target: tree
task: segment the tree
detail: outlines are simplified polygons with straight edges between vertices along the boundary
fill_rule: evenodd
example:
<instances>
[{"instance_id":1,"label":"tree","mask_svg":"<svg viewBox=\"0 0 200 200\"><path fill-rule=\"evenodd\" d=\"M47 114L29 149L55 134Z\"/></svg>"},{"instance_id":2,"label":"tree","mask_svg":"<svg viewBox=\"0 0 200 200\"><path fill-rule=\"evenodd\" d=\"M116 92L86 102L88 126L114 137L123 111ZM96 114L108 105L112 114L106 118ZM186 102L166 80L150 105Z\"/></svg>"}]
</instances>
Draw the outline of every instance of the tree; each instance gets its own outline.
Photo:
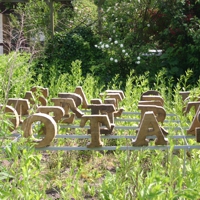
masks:
<instances>
[{"instance_id":1,"label":"tree","mask_svg":"<svg viewBox=\"0 0 200 200\"><path fill-rule=\"evenodd\" d=\"M136 74L142 74L146 71L150 72L151 83L153 84L155 75L161 70L166 69L167 76L172 77L176 80L182 74L188 69L195 71L194 82L197 80L200 74L198 69L200 64L199 57L200 53L199 44L199 28L200 26L199 11L200 2L196 0L187 0L183 1L179 0L170 0L166 1L152 0L138 0L136 1L130 0L114 1L105 1L101 9L102 23L102 31L101 29L102 41L97 46L97 48L101 48L105 52L107 52L108 56L106 63L106 71L112 77L115 73L119 73L122 77L126 77L130 70L134 69ZM158 56L150 50L158 50L162 49L162 56Z\"/></svg>"}]
</instances>

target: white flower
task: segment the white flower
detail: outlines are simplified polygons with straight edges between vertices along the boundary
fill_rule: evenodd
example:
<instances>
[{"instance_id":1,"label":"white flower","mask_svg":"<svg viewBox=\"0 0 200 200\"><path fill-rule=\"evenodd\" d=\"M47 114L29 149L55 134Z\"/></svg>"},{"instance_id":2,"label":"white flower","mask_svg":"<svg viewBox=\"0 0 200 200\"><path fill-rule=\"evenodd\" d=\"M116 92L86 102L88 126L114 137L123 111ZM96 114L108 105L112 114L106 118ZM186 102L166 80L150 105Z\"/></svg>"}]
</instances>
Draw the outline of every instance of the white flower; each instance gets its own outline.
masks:
<instances>
[{"instance_id":1,"label":"white flower","mask_svg":"<svg viewBox=\"0 0 200 200\"><path fill-rule=\"evenodd\" d=\"M142 59L138 56L137 59L138 60Z\"/></svg>"},{"instance_id":2,"label":"white flower","mask_svg":"<svg viewBox=\"0 0 200 200\"><path fill-rule=\"evenodd\" d=\"M125 53L125 56L128 56L128 53Z\"/></svg>"},{"instance_id":3,"label":"white flower","mask_svg":"<svg viewBox=\"0 0 200 200\"><path fill-rule=\"evenodd\" d=\"M112 38L109 38L109 41L112 41Z\"/></svg>"},{"instance_id":4,"label":"white flower","mask_svg":"<svg viewBox=\"0 0 200 200\"><path fill-rule=\"evenodd\" d=\"M115 30L113 30L113 33L115 33Z\"/></svg>"},{"instance_id":5,"label":"white flower","mask_svg":"<svg viewBox=\"0 0 200 200\"><path fill-rule=\"evenodd\" d=\"M111 56L110 61L113 61L113 58Z\"/></svg>"},{"instance_id":6,"label":"white flower","mask_svg":"<svg viewBox=\"0 0 200 200\"><path fill-rule=\"evenodd\" d=\"M95 45L96 48L99 46Z\"/></svg>"},{"instance_id":7,"label":"white flower","mask_svg":"<svg viewBox=\"0 0 200 200\"><path fill-rule=\"evenodd\" d=\"M114 41L115 44L119 44L118 43L117 39L116 41Z\"/></svg>"},{"instance_id":8,"label":"white flower","mask_svg":"<svg viewBox=\"0 0 200 200\"><path fill-rule=\"evenodd\" d=\"M113 61L116 63L119 61L116 59Z\"/></svg>"},{"instance_id":9,"label":"white flower","mask_svg":"<svg viewBox=\"0 0 200 200\"><path fill-rule=\"evenodd\" d=\"M104 44L102 44L101 48L103 49L104 48Z\"/></svg>"},{"instance_id":10,"label":"white flower","mask_svg":"<svg viewBox=\"0 0 200 200\"><path fill-rule=\"evenodd\" d=\"M125 53L125 49L123 49L122 52Z\"/></svg>"},{"instance_id":11,"label":"white flower","mask_svg":"<svg viewBox=\"0 0 200 200\"><path fill-rule=\"evenodd\" d=\"M150 27L150 24L147 24L147 27Z\"/></svg>"},{"instance_id":12,"label":"white flower","mask_svg":"<svg viewBox=\"0 0 200 200\"><path fill-rule=\"evenodd\" d=\"M104 46L107 48L109 48L109 45L107 44Z\"/></svg>"},{"instance_id":13,"label":"white flower","mask_svg":"<svg viewBox=\"0 0 200 200\"><path fill-rule=\"evenodd\" d=\"M140 61L136 61L136 64L140 64Z\"/></svg>"},{"instance_id":14,"label":"white flower","mask_svg":"<svg viewBox=\"0 0 200 200\"><path fill-rule=\"evenodd\" d=\"M121 49L123 46L123 44L120 44Z\"/></svg>"}]
</instances>

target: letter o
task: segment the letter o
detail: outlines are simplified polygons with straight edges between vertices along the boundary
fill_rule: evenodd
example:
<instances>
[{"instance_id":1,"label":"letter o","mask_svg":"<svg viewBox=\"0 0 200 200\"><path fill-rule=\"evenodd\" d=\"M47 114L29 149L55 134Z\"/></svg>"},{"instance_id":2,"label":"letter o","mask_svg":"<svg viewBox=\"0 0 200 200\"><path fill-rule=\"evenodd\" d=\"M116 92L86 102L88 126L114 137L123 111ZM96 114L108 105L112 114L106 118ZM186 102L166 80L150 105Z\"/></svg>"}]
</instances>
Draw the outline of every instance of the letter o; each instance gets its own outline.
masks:
<instances>
[{"instance_id":1,"label":"letter o","mask_svg":"<svg viewBox=\"0 0 200 200\"><path fill-rule=\"evenodd\" d=\"M55 121L50 115L42 113L36 113L32 115L25 119L23 123L21 128L24 132L24 137L26 137L27 138L32 136L33 138L32 130L32 126L33 122L39 121L45 124L45 129L44 138L34 147L39 148L45 147L50 145L50 144L53 140L57 134L57 125Z\"/></svg>"}]
</instances>

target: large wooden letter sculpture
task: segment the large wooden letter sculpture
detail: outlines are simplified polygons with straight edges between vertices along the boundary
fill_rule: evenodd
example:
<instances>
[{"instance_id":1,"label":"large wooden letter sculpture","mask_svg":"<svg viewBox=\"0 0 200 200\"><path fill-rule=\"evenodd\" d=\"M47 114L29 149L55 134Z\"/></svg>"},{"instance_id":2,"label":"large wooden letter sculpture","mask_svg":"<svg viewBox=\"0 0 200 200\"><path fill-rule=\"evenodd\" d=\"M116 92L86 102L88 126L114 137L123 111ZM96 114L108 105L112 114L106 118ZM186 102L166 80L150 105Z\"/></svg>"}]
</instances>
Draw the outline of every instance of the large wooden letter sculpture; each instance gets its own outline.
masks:
<instances>
[{"instance_id":1,"label":"large wooden letter sculpture","mask_svg":"<svg viewBox=\"0 0 200 200\"><path fill-rule=\"evenodd\" d=\"M153 105L162 106L164 105L164 101L159 92L154 90L150 90L145 92L141 95L140 102L139 100L138 104L143 105Z\"/></svg>"},{"instance_id":2,"label":"large wooden letter sculpture","mask_svg":"<svg viewBox=\"0 0 200 200\"><path fill-rule=\"evenodd\" d=\"M116 103L116 99L114 98L109 98L104 100L104 104L111 104L115 106L115 109L117 107ZM121 108L117 110L114 112L114 117L117 118L115 117L120 117L121 116L123 111L124 111L124 108Z\"/></svg>"},{"instance_id":3,"label":"large wooden letter sculpture","mask_svg":"<svg viewBox=\"0 0 200 200\"><path fill-rule=\"evenodd\" d=\"M59 106L39 106L37 110L38 114L40 111L40 113L44 113L50 115L48 114L52 113L55 115L53 116L52 116L54 120L58 123L62 118L64 116L65 112L63 108Z\"/></svg>"},{"instance_id":4,"label":"large wooden letter sculpture","mask_svg":"<svg viewBox=\"0 0 200 200\"><path fill-rule=\"evenodd\" d=\"M157 121L162 123L162 125L166 117L166 112L164 108L160 106L150 105L138 105L138 109L141 110L141 121L143 117L145 113L145 112L149 111L153 111L156 117Z\"/></svg>"},{"instance_id":5,"label":"large wooden letter sculpture","mask_svg":"<svg viewBox=\"0 0 200 200\"><path fill-rule=\"evenodd\" d=\"M138 105L138 109L141 110L141 115L140 124L142 120L145 113L145 112L149 111L153 111L154 114L156 118L157 122L161 122L162 125L166 117L166 113L165 109L161 106L149 105ZM168 135L168 133L163 127L159 127L161 128L164 135Z\"/></svg>"},{"instance_id":6,"label":"large wooden letter sculpture","mask_svg":"<svg viewBox=\"0 0 200 200\"><path fill-rule=\"evenodd\" d=\"M90 120L91 137L91 143L90 141L87 145L88 148L102 147L103 145L103 143L100 138L100 123L106 124L104 125L109 129L111 129L111 126L107 115L85 115L81 118L80 127L84 127L87 121Z\"/></svg>"},{"instance_id":7,"label":"large wooden letter sculpture","mask_svg":"<svg viewBox=\"0 0 200 200\"><path fill-rule=\"evenodd\" d=\"M200 106L199 106L196 113L194 117L191 125L187 131L188 135L189 134L195 135L195 129L198 127L200 127L200 123L198 119L199 114L200 110Z\"/></svg>"},{"instance_id":8,"label":"large wooden letter sculpture","mask_svg":"<svg viewBox=\"0 0 200 200\"><path fill-rule=\"evenodd\" d=\"M149 90L147 91L143 93L142 92L141 99L142 97L142 96L147 95L153 95L160 96L161 95L160 92L159 92L155 90Z\"/></svg>"},{"instance_id":9,"label":"large wooden letter sculpture","mask_svg":"<svg viewBox=\"0 0 200 200\"><path fill-rule=\"evenodd\" d=\"M80 118L83 114L76 106L75 101L74 103L74 99L70 98L52 98L51 101L55 103L54 104L55 106L59 106L63 108L65 112L65 113L61 121L61 123L68 123L70 124L74 122L75 118L75 114ZM69 111L70 110L74 113L70 113Z\"/></svg>"},{"instance_id":10,"label":"large wooden letter sculpture","mask_svg":"<svg viewBox=\"0 0 200 200\"><path fill-rule=\"evenodd\" d=\"M108 98L111 99L115 99L114 105L116 109L116 111L114 113L114 117L120 117L122 113L124 110L124 108L119 108L119 102L123 100L125 97L125 96L122 90L106 90L105 93L100 93L100 96L103 97L105 96L106 98L106 100L104 100L104 103L107 103L108 102Z\"/></svg>"},{"instance_id":11,"label":"large wooden letter sculpture","mask_svg":"<svg viewBox=\"0 0 200 200\"><path fill-rule=\"evenodd\" d=\"M83 90L81 86L77 86L75 90L75 93L81 96L83 101L82 103L82 107L83 109L87 109L88 107L88 102Z\"/></svg>"},{"instance_id":12,"label":"large wooden letter sculpture","mask_svg":"<svg viewBox=\"0 0 200 200\"><path fill-rule=\"evenodd\" d=\"M178 93L182 96L182 101L183 101L189 96L190 92L191 91L183 91Z\"/></svg>"},{"instance_id":13,"label":"large wooden letter sculpture","mask_svg":"<svg viewBox=\"0 0 200 200\"><path fill-rule=\"evenodd\" d=\"M39 86L35 86L31 88L31 91L36 94L37 97L38 95L41 96L41 95L45 97L46 99L49 95L49 91L48 88L44 88Z\"/></svg>"},{"instance_id":14,"label":"large wooden letter sculpture","mask_svg":"<svg viewBox=\"0 0 200 200\"><path fill-rule=\"evenodd\" d=\"M100 129L100 133L102 134L109 135L107 134L112 134L112 132L115 126L114 121L114 115L115 109L114 105L108 104L95 104L91 105L87 105L89 106L87 107L91 109L91 114L94 115L99 115L104 114L108 115L109 123L110 121L111 128L109 129L101 127ZM88 129L88 134L92 133L91 132L91 129Z\"/></svg>"},{"instance_id":15,"label":"large wooden letter sculpture","mask_svg":"<svg viewBox=\"0 0 200 200\"><path fill-rule=\"evenodd\" d=\"M102 104L102 100L100 99L91 99L90 103L91 101L91 104ZM88 104L88 106L89 106L89 105Z\"/></svg>"},{"instance_id":16,"label":"large wooden letter sculpture","mask_svg":"<svg viewBox=\"0 0 200 200\"><path fill-rule=\"evenodd\" d=\"M164 106L164 101L162 97L160 96L156 96L144 95L141 97L141 101L146 101L157 102L153 104L158 104L158 106L160 102L161 107L162 106ZM159 103L157 103L158 101Z\"/></svg>"},{"instance_id":17,"label":"large wooden letter sculpture","mask_svg":"<svg viewBox=\"0 0 200 200\"><path fill-rule=\"evenodd\" d=\"M150 100L148 101L139 101L138 104L141 105L150 105L161 106L162 108L163 104L161 101L157 100L154 101Z\"/></svg>"},{"instance_id":18,"label":"large wooden letter sculpture","mask_svg":"<svg viewBox=\"0 0 200 200\"><path fill-rule=\"evenodd\" d=\"M19 116L20 123L22 123L23 122L22 117L22 116L27 115L29 114L30 104L30 103L27 99L15 98L9 98L7 104L8 105L12 106L17 112Z\"/></svg>"},{"instance_id":19,"label":"large wooden letter sculpture","mask_svg":"<svg viewBox=\"0 0 200 200\"><path fill-rule=\"evenodd\" d=\"M100 96L103 97L105 96L107 98L115 98L116 100L116 107L118 110L118 104L121 100L122 102L122 95L121 94L116 92L117 93L111 92L108 93L108 92L105 93L100 93Z\"/></svg>"},{"instance_id":20,"label":"large wooden letter sculpture","mask_svg":"<svg viewBox=\"0 0 200 200\"><path fill-rule=\"evenodd\" d=\"M39 86L35 86L31 88L31 90L26 92L24 99L28 99L33 107L35 104L36 108L41 105L43 106L46 106L48 103L46 99L49 95L49 91L48 88L44 88Z\"/></svg>"},{"instance_id":21,"label":"large wooden letter sculpture","mask_svg":"<svg viewBox=\"0 0 200 200\"><path fill-rule=\"evenodd\" d=\"M11 132L15 130L19 125L19 116L16 110L11 106L5 105L7 106L0 105L0 110L3 110L4 113L10 113L10 115L8 117L12 124L11 128L10 126L9 128Z\"/></svg>"},{"instance_id":22,"label":"large wooden letter sculpture","mask_svg":"<svg viewBox=\"0 0 200 200\"><path fill-rule=\"evenodd\" d=\"M54 119L49 115L42 113L37 113L35 114L34 114L25 119L21 127L24 132L24 137L27 138L34 138L32 131L32 126L33 122L35 122L39 121L43 123L45 127L43 135L44 135L44 138L41 140L36 140L35 138L35 142L40 142L34 146L40 148L44 147L49 146L51 142L52 142L54 138L57 134L57 125Z\"/></svg>"},{"instance_id":23,"label":"large wooden letter sculpture","mask_svg":"<svg viewBox=\"0 0 200 200\"><path fill-rule=\"evenodd\" d=\"M156 117L153 112L154 111L147 111L149 112L145 112L142 119L140 127L137 134L136 139L132 141L132 145L135 146L148 146L149 142L149 140L145 137L149 136L153 136L155 135L157 137L155 141L155 145L167 145L168 141L167 137L166 139L163 132L158 123L156 119Z\"/></svg>"},{"instance_id":24,"label":"large wooden letter sculpture","mask_svg":"<svg viewBox=\"0 0 200 200\"><path fill-rule=\"evenodd\" d=\"M66 99L70 99L70 102L72 102L67 104L69 105L71 110L75 113L77 118L80 118L85 114L79 110L78 107L79 106L81 105L83 101L81 96L77 94L73 93L60 93L59 92L58 97ZM72 103L74 104L75 102L75 106L73 105L72 107ZM73 99L73 103L72 101Z\"/></svg>"},{"instance_id":25,"label":"large wooden letter sculpture","mask_svg":"<svg viewBox=\"0 0 200 200\"><path fill-rule=\"evenodd\" d=\"M199 144L200 142L200 126L195 128L195 134L196 140ZM197 117L197 119L200 125L200 112L198 112Z\"/></svg>"},{"instance_id":26,"label":"large wooden letter sculpture","mask_svg":"<svg viewBox=\"0 0 200 200\"><path fill-rule=\"evenodd\" d=\"M197 101L193 102L188 102L185 108L184 109L184 114L190 113L189 112L190 110L193 106L195 110L195 114L196 113L199 107L200 103L200 101Z\"/></svg>"},{"instance_id":27,"label":"large wooden letter sculpture","mask_svg":"<svg viewBox=\"0 0 200 200\"><path fill-rule=\"evenodd\" d=\"M36 106L36 109L39 105L46 106L48 102L47 101L45 98L46 97L41 96L37 96L35 97L32 91L27 91L24 97L24 99L28 99L30 103L32 106Z\"/></svg>"}]
</instances>

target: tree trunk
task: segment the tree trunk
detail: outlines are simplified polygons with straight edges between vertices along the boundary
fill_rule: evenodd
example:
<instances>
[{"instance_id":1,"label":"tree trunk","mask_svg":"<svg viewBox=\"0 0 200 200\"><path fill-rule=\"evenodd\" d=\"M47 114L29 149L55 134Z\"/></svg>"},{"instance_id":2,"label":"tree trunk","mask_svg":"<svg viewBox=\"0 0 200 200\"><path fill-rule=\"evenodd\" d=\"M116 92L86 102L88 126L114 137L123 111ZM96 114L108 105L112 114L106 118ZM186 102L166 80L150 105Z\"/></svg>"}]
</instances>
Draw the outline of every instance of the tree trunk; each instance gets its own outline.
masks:
<instances>
[{"instance_id":1,"label":"tree trunk","mask_svg":"<svg viewBox=\"0 0 200 200\"><path fill-rule=\"evenodd\" d=\"M103 3L104 5L105 0L98 0L98 31L101 36L102 32L102 9L101 11L102 8Z\"/></svg>"}]
</instances>

